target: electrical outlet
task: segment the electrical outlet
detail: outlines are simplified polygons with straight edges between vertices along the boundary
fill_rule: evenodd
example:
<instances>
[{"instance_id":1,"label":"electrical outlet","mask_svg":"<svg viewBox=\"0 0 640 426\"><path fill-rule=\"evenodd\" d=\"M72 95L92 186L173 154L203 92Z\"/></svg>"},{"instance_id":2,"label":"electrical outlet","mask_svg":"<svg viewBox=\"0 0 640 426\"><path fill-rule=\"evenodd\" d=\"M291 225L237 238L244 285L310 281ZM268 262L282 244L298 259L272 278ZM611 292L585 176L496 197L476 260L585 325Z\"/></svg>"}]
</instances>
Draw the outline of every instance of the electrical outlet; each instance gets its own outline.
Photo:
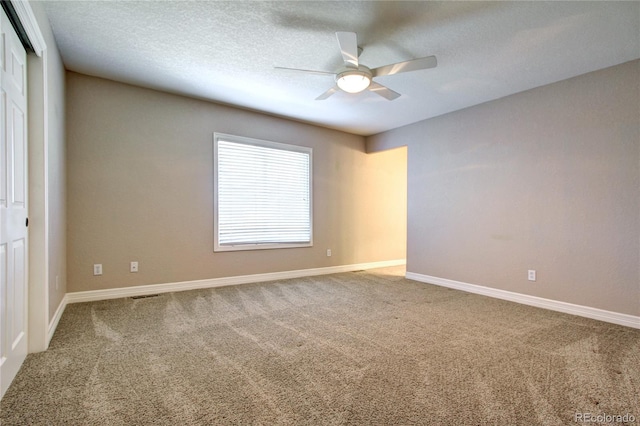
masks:
<instances>
[{"instance_id":1,"label":"electrical outlet","mask_svg":"<svg viewBox=\"0 0 640 426\"><path fill-rule=\"evenodd\" d=\"M102 266L102 264L94 264L93 267L93 275L95 276L102 275L103 271Z\"/></svg>"},{"instance_id":2,"label":"electrical outlet","mask_svg":"<svg viewBox=\"0 0 640 426\"><path fill-rule=\"evenodd\" d=\"M531 281L536 281L536 270L528 270L528 280Z\"/></svg>"},{"instance_id":3,"label":"electrical outlet","mask_svg":"<svg viewBox=\"0 0 640 426\"><path fill-rule=\"evenodd\" d=\"M136 261L132 261L130 264L130 272L134 273L137 272L138 272L138 262Z\"/></svg>"},{"instance_id":4,"label":"electrical outlet","mask_svg":"<svg viewBox=\"0 0 640 426\"><path fill-rule=\"evenodd\" d=\"M332 254L331 249L327 249L326 252L327 257L331 257Z\"/></svg>"}]
</instances>

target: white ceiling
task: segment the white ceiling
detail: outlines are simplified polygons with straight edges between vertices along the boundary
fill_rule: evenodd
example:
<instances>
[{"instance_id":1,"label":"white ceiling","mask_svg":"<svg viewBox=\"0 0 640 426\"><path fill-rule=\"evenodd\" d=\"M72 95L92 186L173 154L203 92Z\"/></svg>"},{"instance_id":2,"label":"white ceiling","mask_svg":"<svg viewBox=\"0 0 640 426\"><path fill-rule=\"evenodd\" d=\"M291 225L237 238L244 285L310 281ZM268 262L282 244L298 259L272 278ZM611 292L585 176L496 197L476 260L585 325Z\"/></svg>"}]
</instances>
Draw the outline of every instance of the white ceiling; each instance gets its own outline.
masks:
<instances>
[{"instance_id":1,"label":"white ceiling","mask_svg":"<svg viewBox=\"0 0 640 426\"><path fill-rule=\"evenodd\" d=\"M46 1L44 5L67 70L251 109L363 135L369 135L585 73L640 58L640 2L503 2L237 1ZM376 78L378 82L403 95L392 102L370 92L353 95L340 92L321 102L314 99L334 84L333 77L275 70L274 66L333 71L343 64L334 32L355 31L364 50L359 60L370 68L432 54L438 58L438 68Z\"/></svg>"}]
</instances>

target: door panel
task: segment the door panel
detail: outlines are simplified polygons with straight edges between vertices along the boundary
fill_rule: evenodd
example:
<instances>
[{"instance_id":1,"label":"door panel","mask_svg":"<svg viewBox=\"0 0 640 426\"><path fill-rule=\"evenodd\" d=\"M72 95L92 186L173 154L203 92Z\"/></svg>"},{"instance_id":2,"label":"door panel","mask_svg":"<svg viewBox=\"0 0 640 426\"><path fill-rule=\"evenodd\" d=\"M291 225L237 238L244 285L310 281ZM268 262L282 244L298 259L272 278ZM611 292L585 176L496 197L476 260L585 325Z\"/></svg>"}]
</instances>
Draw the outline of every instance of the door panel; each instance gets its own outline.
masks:
<instances>
[{"instance_id":1,"label":"door panel","mask_svg":"<svg viewBox=\"0 0 640 426\"><path fill-rule=\"evenodd\" d=\"M6 94L4 89L0 88L0 130L2 134L1 138L2 142L0 145L0 173L2 174L0 188L0 207L7 208L7 187L5 183L7 168L7 146L4 142L4 135L6 127L5 119L6 120L5 112L6 110ZM0 45L3 44L4 36L0 40Z\"/></svg>"},{"instance_id":2,"label":"door panel","mask_svg":"<svg viewBox=\"0 0 640 426\"><path fill-rule=\"evenodd\" d=\"M25 70L25 63L26 57L24 54L24 50L21 45L17 46L12 44L11 49L11 67L8 71L11 77L11 81L18 92L19 93L24 96L25 95L24 90L25 86L24 84L26 75Z\"/></svg>"},{"instance_id":3,"label":"door panel","mask_svg":"<svg viewBox=\"0 0 640 426\"><path fill-rule=\"evenodd\" d=\"M1 244L0 247L0 319L0 372L7 357L7 346L5 343L6 339L5 334L6 333L5 326L8 322L8 316L6 311L7 307L4 301L7 300L7 269L8 261L7 244Z\"/></svg>"},{"instance_id":4,"label":"door panel","mask_svg":"<svg viewBox=\"0 0 640 426\"><path fill-rule=\"evenodd\" d=\"M26 163L26 152L24 129L25 125L24 120L24 115L17 105L13 104L11 111L11 134L7 136L10 137L12 178L12 200L13 208L24 209L26 204L26 175L25 171Z\"/></svg>"},{"instance_id":5,"label":"door panel","mask_svg":"<svg viewBox=\"0 0 640 426\"><path fill-rule=\"evenodd\" d=\"M9 323L11 340L11 350L15 350L25 333L26 329L26 315L23 314L22 304L26 297L26 275L25 271L26 261L25 253L26 249L25 239L20 239L12 242L13 250L13 281L10 289L11 295L7 298L10 302L10 307L9 311L11 314Z\"/></svg>"}]
</instances>

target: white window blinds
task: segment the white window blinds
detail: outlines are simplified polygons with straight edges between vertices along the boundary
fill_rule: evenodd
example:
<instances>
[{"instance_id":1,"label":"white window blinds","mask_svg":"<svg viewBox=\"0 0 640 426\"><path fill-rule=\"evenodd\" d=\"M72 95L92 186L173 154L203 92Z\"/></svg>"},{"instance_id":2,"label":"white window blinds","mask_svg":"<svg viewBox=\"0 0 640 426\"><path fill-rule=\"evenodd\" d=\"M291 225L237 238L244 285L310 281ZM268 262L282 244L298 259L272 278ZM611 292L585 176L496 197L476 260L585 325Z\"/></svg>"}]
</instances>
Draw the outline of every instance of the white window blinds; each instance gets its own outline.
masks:
<instances>
[{"instance_id":1,"label":"white window blinds","mask_svg":"<svg viewBox=\"0 0 640 426\"><path fill-rule=\"evenodd\" d=\"M311 198L311 179L312 153L310 148L282 144L232 136L216 134L214 139L216 168L216 197L217 207L216 251L229 250L310 246L312 241Z\"/></svg>"}]
</instances>

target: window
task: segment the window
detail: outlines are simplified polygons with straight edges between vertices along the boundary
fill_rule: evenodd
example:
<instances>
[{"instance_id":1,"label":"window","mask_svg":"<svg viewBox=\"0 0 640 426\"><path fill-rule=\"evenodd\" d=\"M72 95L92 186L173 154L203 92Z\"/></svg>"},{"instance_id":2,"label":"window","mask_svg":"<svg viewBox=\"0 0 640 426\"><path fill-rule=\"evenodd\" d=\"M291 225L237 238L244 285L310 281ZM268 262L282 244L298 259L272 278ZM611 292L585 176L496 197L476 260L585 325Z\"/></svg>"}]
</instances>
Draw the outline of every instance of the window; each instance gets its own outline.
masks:
<instances>
[{"instance_id":1,"label":"window","mask_svg":"<svg viewBox=\"0 0 640 426\"><path fill-rule=\"evenodd\" d=\"M214 251L245 250L312 246L312 149L310 148L215 133L214 138L214 205L215 223Z\"/></svg>"}]
</instances>

